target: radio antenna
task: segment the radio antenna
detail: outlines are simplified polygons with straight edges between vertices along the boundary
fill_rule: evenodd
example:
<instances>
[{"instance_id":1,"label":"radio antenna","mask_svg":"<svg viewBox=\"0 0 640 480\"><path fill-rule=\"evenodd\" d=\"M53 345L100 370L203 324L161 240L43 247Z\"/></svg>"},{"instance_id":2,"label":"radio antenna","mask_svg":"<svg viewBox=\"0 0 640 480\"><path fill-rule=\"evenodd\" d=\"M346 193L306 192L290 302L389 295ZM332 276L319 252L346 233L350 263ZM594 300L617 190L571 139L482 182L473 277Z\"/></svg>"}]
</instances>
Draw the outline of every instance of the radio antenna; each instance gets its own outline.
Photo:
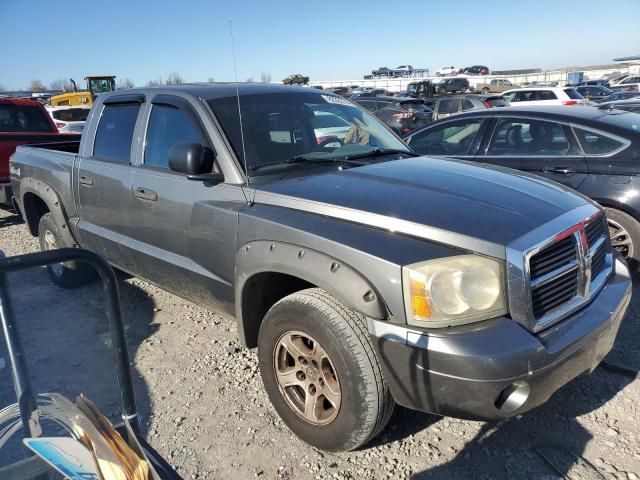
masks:
<instances>
[{"instance_id":1,"label":"radio antenna","mask_svg":"<svg viewBox=\"0 0 640 480\"><path fill-rule=\"evenodd\" d=\"M247 167L247 163L244 133L242 117L238 83L237 68L233 33L232 20L229 20L231 43L233 60L235 81L236 95L240 127L240 132L242 148L242 153L245 172L246 178L246 186L249 187L249 171Z\"/></svg>"}]
</instances>

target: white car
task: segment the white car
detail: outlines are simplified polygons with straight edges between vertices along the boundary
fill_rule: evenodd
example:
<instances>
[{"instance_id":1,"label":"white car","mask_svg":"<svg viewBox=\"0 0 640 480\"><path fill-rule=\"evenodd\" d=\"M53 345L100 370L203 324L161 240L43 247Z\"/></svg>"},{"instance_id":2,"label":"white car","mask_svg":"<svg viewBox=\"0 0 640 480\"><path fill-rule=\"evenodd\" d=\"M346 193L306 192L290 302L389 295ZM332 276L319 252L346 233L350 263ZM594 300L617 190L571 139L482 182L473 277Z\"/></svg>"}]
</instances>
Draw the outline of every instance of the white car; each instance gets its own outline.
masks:
<instances>
[{"instance_id":1,"label":"white car","mask_svg":"<svg viewBox=\"0 0 640 480\"><path fill-rule=\"evenodd\" d=\"M620 81L616 84L611 86L610 88L615 91L640 91L640 75L629 75Z\"/></svg>"},{"instance_id":2,"label":"white car","mask_svg":"<svg viewBox=\"0 0 640 480\"><path fill-rule=\"evenodd\" d=\"M460 73L460 69L454 66L445 66L447 67L442 67L440 70L436 71L436 76L443 76L452 75Z\"/></svg>"},{"instance_id":3,"label":"white car","mask_svg":"<svg viewBox=\"0 0 640 480\"><path fill-rule=\"evenodd\" d=\"M513 105L519 106L528 105L586 105L586 100L573 87L528 87L508 90L501 94L503 98Z\"/></svg>"},{"instance_id":4,"label":"white car","mask_svg":"<svg viewBox=\"0 0 640 480\"><path fill-rule=\"evenodd\" d=\"M81 133L91 107L79 106L59 106L53 107L47 106L46 108L49 114L52 118L59 131L71 133Z\"/></svg>"}]
</instances>

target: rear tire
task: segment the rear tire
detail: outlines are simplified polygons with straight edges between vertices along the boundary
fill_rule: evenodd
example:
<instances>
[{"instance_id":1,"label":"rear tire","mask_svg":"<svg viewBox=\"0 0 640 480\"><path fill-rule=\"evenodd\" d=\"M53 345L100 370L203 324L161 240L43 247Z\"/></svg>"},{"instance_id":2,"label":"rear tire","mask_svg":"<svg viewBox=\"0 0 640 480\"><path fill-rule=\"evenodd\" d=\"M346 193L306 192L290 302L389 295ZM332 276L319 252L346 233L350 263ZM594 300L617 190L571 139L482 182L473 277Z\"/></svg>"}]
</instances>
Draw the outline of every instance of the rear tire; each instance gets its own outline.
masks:
<instances>
[{"instance_id":1,"label":"rear tire","mask_svg":"<svg viewBox=\"0 0 640 480\"><path fill-rule=\"evenodd\" d=\"M613 248L624 256L631 268L635 271L640 263L640 223L628 214L619 210L609 208L605 208L609 229L609 233Z\"/></svg>"},{"instance_id":2,"label":"rear tire","mask_svg":"<svg viewBox=\"0 0 640 480\"><path fill-rule=\"evenodd\" d=\"M315 288L293 293L279 301L268 311L260 328L258 343L259 366L266 392L279 415L292 431L304 441L320 449L330 451L349 451L366 444L387 425L395 404L384 380L382 370L370 341L364 317L350 309L323 290Z\"/></svg>"},{"instance_id":3,"label":"rear tire","mask_svg":"<svg viewBox=\"0 0 640 480\"><path fill-rule=\"evenodd\" d=\"M85 284L91 281L95 276L95 272L89 265L74 261L60 263L46 266L51 279L57 286L68 289L77 287ZM60 232L60 228L55 221L50 213L46 213L40 218L38 229L39 242L41 251L45 251L68 247L74 247L77 245L70 245L65 242L63 236Z\"/></svg>"}]
</instances>

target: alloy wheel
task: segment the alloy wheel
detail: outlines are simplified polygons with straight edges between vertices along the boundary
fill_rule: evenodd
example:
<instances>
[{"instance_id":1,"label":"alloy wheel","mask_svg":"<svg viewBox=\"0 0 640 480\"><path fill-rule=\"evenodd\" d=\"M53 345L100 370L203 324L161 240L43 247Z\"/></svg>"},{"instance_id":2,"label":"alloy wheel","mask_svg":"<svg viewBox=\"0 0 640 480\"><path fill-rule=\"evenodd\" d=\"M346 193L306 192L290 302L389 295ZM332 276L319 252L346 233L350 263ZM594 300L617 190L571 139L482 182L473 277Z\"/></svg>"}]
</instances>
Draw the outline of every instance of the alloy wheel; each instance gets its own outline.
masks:
<instances>
[{"instance_id":1,"label":"alloy wheel","mask_svg":"<svg viewBox=\"0 0 640 480\"><path fill-rule=\"evenodd\" d=\"M628 232L621 224L610 219L608 219L608 228L612 246L614 250L615 250L627 258L633 257L634 252L632 239Z\"/></svg>"},{"instance_id":2,"label":"alloy wheel","mask_svg":"<svg viewBox=\"0 0 640 480\"><path fill-rule=\"evenodd\" d=\"M44 248L46 251L58 249L56 239L54 235L50 230L46 230L44 234ZM56 263L49 265L50 269L55 276L58 277L62 276L63 272L63 263Z\"/></svg>"},{"instance_id":3,"label":"alloy wheel","mask_svg":"<svg viewBox=\"0 0 640 480\"><path fill-rule=\"evenodd\" d=\"M337 416L342 400L340 385L336 371L330 358L326 351L314 338L307 334L299 331L290 331L282 335L276 344L273 357L273 363L276 379L281 393L294 412L308 422L315 425L325 425L331 423Z\"/></svg>"}]
</instances>

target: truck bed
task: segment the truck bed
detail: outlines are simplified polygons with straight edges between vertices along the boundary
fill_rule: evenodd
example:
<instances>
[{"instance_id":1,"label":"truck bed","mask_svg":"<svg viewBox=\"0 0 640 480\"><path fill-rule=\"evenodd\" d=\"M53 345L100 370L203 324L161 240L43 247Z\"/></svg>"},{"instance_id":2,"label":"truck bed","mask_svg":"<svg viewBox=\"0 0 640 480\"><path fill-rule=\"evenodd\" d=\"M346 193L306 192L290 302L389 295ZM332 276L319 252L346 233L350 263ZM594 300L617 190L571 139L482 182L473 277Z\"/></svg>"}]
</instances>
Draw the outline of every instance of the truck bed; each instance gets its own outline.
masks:
<instances>
[{"instance_id":1,"label":"truck bed","mask_svg":"<svg viewBox=\"0 0 640 480\"><path fill-rule=\"evenodd\" d=\"M0 183L9 181L9 159L16 149L25 145L36 144L41 148L47 148L54 150L74 153L78 153L80 142L80 135L74 134L62 134L56 133L34 134L0 132Z\"/></svg>"}]
</instances>

